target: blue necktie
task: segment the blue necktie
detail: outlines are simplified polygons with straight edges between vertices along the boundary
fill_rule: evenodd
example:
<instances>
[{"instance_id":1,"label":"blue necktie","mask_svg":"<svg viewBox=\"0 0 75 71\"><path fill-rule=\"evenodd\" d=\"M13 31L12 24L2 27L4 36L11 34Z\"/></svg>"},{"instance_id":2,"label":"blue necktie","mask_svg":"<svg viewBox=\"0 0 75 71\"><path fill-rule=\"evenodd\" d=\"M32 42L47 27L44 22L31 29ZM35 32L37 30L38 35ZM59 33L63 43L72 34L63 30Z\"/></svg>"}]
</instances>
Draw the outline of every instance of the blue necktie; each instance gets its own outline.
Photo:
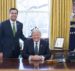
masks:
<instances>
[{"instance_id":1,"label":"blue necktie","mask_svg":"<svg viewBox=\"0 0 75 71\"><path fill-rule=\"evenodd\" d=\"M35 55L38 55L38 46L36 41L35 46Z\"/></svg>"}]
</instances>

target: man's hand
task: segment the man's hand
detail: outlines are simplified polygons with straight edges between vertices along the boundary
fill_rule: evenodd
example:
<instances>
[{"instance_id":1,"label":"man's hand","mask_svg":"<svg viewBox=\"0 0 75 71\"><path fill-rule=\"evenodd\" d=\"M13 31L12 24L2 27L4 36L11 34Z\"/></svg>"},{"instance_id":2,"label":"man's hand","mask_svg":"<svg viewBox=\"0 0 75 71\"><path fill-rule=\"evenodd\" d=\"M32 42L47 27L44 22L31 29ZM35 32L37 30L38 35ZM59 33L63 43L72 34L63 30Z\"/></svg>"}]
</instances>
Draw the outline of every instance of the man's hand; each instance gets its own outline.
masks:
<instances>
[{"instance_id":1,"label":"man's hand","mask_svg":"<svg viewBox=\"0 0 75 71\"><path fill-rule=\"evenodd\" d=\"M36 55L32 56L31 57L30 55L29 60L42 60L42 56Z\"/></svg>"},{"instance_id":2,"label":"man's hand","mask_svg":"<svg viewBox=\"0 0 75 71\"><path fill-rule=\"evenodd\" d=\"M36 60L41 60L41 56L37 55L34 55L33 59Z\"/></svg>"}]
</instances>

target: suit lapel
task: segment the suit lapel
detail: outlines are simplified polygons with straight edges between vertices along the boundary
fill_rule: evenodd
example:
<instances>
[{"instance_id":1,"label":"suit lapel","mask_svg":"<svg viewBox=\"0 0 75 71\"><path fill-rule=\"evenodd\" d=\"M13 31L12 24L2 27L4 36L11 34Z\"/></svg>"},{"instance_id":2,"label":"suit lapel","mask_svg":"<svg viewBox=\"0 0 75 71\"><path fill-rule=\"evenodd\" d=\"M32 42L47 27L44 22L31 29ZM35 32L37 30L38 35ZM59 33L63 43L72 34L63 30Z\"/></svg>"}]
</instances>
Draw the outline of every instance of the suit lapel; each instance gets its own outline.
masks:
<instances>
[{"instance_id":1,"label":"suit lapel","mask_svg":"<svg viewBox=\"0 0 75 71\"><path fill-rule=\"evenodd\" d=\"M17 21L16 23L16 27L17 29L15 35L16 36L18 32L19 27L19 23Z\"/></svg>"},{"instance_id":2,"label":"suit lapel","mask_svg":"<svg viewBox=\"0 0 75 71\"><path fill-rule=\"evenodd\" d=\"M43 49L42 50L43 44L42 46L42 41L40 40L39 50L39 54L41 54L41 53Z\"/></svg>"},{"instance_id":3,"label":"suit lapel","mask_svg":"<svg viewBox=\"0 0 75 71\"><path fill-rule=\"evenodd\" d=\"M13 36L13 32L10 21L8 19L8 23L6 24L8 24L9 32L11 35L12 36Z\"/></svg>"},{"instance_id":4,"label":"suit lapel","mask_svg":"<svg viewBox=\"0 0 75 71\"><path fill-rule=\"evenodd\" d=\"M31 47L30 47L32 52L34 53L32 54L35 54L34 47L34 43L32 39L31 41Z\"/></svg>"}]
</instances>

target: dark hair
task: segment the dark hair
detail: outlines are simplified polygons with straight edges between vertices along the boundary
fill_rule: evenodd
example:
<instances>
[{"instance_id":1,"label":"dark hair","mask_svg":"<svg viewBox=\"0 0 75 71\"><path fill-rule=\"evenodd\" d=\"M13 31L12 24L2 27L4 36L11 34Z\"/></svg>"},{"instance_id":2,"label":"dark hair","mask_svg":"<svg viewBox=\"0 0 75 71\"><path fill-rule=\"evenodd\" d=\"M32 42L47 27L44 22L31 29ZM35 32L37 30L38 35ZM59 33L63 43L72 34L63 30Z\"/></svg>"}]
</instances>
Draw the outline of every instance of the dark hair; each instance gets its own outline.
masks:
<instances>
[{"instance_id":1,"label":"dark hair","mask_svg":"<svg viewBox=\"0 0 75 71\"><path fill-rule=\"evenodd\" d=\"M16 10L18 15L18 9L14 8L10 8L9 12L13 11L11 10Z\"/></svg>"}]
</instances>

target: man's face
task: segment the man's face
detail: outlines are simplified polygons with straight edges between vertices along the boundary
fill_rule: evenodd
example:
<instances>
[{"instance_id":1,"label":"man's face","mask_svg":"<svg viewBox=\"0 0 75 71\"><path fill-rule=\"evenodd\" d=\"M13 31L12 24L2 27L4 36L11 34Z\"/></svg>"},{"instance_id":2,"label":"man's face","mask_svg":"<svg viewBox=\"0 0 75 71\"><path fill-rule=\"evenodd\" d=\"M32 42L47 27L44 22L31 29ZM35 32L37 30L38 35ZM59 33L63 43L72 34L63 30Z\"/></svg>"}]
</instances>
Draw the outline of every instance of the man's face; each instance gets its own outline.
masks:
<instances>
[{"instance_id":1,"label":"man's face","mask_svg":"<svg viewBox=\"0 0 75 71\"><path fill-rule=\"evenodd\" d=\"M11 20L14 21L16 21L17 17L18 14L16 10L11 10L9 14L11 15L9 15Z\"/></svg>"},{"instance_id":2,"label":"man's face","mask_svg":"<svg viewBox=\"0 0 75 71\"><path fill-rule=\"evenodd\" d=\"M41 33L39 32L33 32L32 35L33 42L34 40L35 42L39 41L41 37Z\"/></svg>"}]
</instances>

